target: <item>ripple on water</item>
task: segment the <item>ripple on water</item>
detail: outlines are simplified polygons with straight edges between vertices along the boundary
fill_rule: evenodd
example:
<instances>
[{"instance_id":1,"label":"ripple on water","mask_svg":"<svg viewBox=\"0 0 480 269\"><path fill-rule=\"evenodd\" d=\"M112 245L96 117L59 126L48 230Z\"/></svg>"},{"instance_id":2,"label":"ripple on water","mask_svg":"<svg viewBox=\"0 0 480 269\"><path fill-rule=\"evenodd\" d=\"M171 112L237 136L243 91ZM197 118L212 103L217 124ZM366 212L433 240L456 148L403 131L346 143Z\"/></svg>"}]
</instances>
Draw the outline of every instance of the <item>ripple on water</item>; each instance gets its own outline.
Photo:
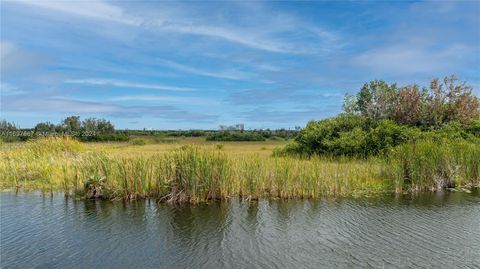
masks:
<instances>
[{"instance_id":1,"label":"ripple on water","mask_svg":"<svg viewBox=\"0 0 480 269\"><path fill-rule=\"evenodd\" d=\"M311 200L305 201L275 201L215 203L207 205L177 206L158 204L153 201L121 202L75 201L64 198L59 194L43 196L38 193L1 193L0 213L1 227L1 268L95 267L101 264L108 267L167 268L201 267L206 268L278 268L358 267L397 268L416 267L439 268L477 268L480 263L480 195L478 191L470 194L464 193L425 194L414 197L404 196L389 196L365 199Z\"/></svg>"}]
</instances>

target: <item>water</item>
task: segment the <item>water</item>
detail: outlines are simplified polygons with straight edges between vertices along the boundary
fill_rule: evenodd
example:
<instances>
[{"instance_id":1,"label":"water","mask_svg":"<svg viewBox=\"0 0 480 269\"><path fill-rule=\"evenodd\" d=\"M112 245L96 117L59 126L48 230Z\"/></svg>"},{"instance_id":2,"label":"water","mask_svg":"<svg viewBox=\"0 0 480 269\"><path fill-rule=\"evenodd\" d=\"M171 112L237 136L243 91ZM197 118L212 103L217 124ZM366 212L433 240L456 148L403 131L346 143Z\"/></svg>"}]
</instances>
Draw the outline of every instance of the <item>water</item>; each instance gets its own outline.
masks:
<instances>
[{"instance_id":1,"label":"water","mask_svg":"<svg viewBox=\"0 0 480 269\"><path fill-rule=\"evenodd\" d=\"M425 194L415 197L402 197L388 196L379 198L347 199L332 201L261 201L257 203L237 202L190 206L174 206L156 203L152 201L120 202L71 201L60 194L43 196L38 193L15 194L10 192L1 192L1 268L8 268L197 268L420 268L480 268L480 192L468 193Z\"/></svg>"}]
</instances>

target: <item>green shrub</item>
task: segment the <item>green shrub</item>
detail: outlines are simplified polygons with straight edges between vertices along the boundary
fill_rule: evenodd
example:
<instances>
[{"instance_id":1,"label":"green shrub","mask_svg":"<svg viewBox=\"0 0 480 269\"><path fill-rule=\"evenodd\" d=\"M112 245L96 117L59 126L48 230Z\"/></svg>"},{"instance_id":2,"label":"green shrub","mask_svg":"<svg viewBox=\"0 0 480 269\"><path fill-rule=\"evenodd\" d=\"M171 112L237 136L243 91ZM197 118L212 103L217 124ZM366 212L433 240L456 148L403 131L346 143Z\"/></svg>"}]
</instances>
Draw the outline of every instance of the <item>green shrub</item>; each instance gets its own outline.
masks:
<instances>
[{"instance_id":1,"label":"green shrub","mask_svg":"<svg viewBox=\"0 0 480 269\"><path fill-rule=\"evenodd\" d=\"M420 131L412 127L401 126L390 120L373 121L369 118L356 115L343 115L319 121L309 122L306 128L302 130L296 140L298 145L291 145L284 152L290 152L303 153L308 155L317 154L324 154L338 156L364 156L375 155L387 152L390 148L403 143L412 137L417 136Z\"/></svg>"},{"instance_id":2,"label":"green shrub","mask_svg":"<svg viewBox=\"0 0 480 269\"><path fill-rule=\"evenodd\" d=\"M132 145L138 145L136 146L146 145L146 141L142 139L133 139L131 142Z\"/></svg>"}]
</instances>

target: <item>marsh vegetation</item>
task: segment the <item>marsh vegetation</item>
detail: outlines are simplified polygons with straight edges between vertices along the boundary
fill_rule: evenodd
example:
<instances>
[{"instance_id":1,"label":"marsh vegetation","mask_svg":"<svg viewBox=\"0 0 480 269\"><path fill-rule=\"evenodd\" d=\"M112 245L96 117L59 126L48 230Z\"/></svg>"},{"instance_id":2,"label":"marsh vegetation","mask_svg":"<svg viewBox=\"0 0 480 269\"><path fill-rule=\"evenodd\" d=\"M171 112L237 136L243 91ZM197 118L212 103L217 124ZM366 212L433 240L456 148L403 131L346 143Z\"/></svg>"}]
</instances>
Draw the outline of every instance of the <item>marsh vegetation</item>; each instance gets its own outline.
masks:
<instances>
[{"instance_id":1,"label":"marsh vegetation","mask_svg":"<svg viewBox=\"0 0 480 269\"><path fill-rule=\"evenodd\" d=\"M0 181L2 188L40 189L51 192L61 190L67 194L112 199L156 198L162 201L181 202L194 202L237 198L255 200L261 197L278 198L310 198L364 195L386 192L431 191L448 188L478 186L480 182L480 135L479 104L470 87L458 82L454 77L446 77L442 83L432 80L430 87L419 90L418 86L399 87L380 81L375 81L365 85L356 96L346 96L344 113L336 117L311 122L295 136L294 141L288 141L296 131L252 131L248 132L178 131L176 136L167 136L163 133L152 135L145 131L131 131L130 135L115 132L112 124L105 120L88 119L82 122L76 117L69 117L59 125L39 124L36 129L46 128L87 131L96 131L103 136L127 136L129 142L118 139L109 143L83 143L76 138L60 137L32 138L26 142L1 145L0 160ZM14 125L3 122L2 126L14 129ZM96 138L82 141L103 141Z\"/></svg>"},{"instance_id":2,"label":"marsh vegetation","mask_svg":"<svg viewBox=\"0 0 480 269\"><path fill-rule=\"evenodd\" d=\"M480 179L480 147L476 144L461 142L452 142L439 147L434 142L409 144L396 148L386 157L359 158L315 156L308 158L263 156L257 153L265 151L258 145L250 154L235 154L240 146L227 144L225 148L216 144L175 144L161 153L145 153L140 149L131 151L133 145L116 144L104 148L102 144L86 145L70 138L46 138L6 147L0 153L0 171L2 188L40 189L46 192L61 191L71 195L83 195L92 187L106 199L116 199L155 198L164 201L196 202L210 200L226 200L234 198L253 200L261 197L274 198L311 198L364 195L386 192L401 192L411 190L434 190L446 187L479 185Z\"/></svg>"}]
</instances>

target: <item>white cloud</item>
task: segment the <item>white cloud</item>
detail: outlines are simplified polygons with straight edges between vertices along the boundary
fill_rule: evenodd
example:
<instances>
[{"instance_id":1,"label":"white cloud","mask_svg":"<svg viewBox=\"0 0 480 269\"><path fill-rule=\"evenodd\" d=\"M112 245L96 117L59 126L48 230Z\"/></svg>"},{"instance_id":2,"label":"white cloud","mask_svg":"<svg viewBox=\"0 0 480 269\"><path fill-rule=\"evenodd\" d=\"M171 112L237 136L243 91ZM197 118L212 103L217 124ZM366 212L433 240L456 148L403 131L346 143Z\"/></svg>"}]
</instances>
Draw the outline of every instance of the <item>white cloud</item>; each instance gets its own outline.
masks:
<instances>
[{"instance_id":1,"label":"white cloud","mask_svg":"<svg viewBox=\"0 0 480 269\"><path fill-rule=\"evenodd\" d=\"M53 1L35 0L15 0L14 2L47 9L61 13L95 19L120 23L130 25L140 25L141 21L139 19L126 15L122 9L110 4L100 1L91 0L89 1L77 1L57 0Z\"/></svg>"},{"instance_id":2,"label":"white cloud","mask_svg":"<svg viewBox=\"0 0 480 269\"><path fill-rule=\"evenodd\" d=\"M443 49L433 49L427 46L422 46L406 43L407 44L392 45L369 50L353 58L353 64L357 66L365 67L379 73L402 74L428 73L430 74L438 72L449 72L453 67L460 66L468 59L466 58L471 52L470 48L466 46L457 44Z\"/></svg>"},{"instance_id":3,"label":"white cloud","mask_svg":"<svg viewBox=\"0 0 480 269\"><path fill-rule=\"evenodd\" d=\"M195 97L176 96L146 95L123 95L121 96L114 97L109 100L114 101L134 101L157 102L181 103L185 104L206 105L220 104L219 100L205 98Z\"/></svg>"},{"instance_id":4,"label":"white cloud","mask_svg":"<svg viewBox=\"0 0 480 269\"><path fill-rule=\"evenodd\" d=\"M190 88L171 86L155 84L148 84L132 82L117 80L112 79L92 78L86 79L72 79L64 81L65 83L76 84L99 85L118 87L130 88L152 89L156 90L175 91L186 92L191 91L195 91L194 89Z\"/></svg>"},{"instance_id":5,"label":"white cloud","mask_svg":"<svg viewBox=\"0 0 480 269\"><path fill-rule=\"evenodd\" d=\"M26 93L26 91L21 90L16 87L15 86L8 83L6 83L0 82L0 93L2 96L6 96L17 95Z\"/></svg>"},{"instance_id":6,"label":"white cloud","mask_svg":"<svg viewBox=\"0 0 480 269\"><path fill-rule=\"evenodd\" d=\"M32 111L36 111L40 113L46 112L75 113L109 113L118 112L121 110L116 106L102 103L92 102L87 102L79 100L59 98L28 98L30 97L14 98L5 98L3 105L5 111L9 112L14 111L20 112L25 111L27 112Z\"/></svg>"},{"instance_id":7,"label":"white cloud","mask_svg":"<svg viewBox=\"0 0 480 269\"><path fill-rule=\"evenodd\" d=\"M253 75L242 71L235 70L219 71L218 72L208 71L194 67L177 63L172 61L166 60L159 60L160 63L166 66L185 72L198 75L212 77L229 79L236 80L243 80L248 78Z\"/></svg>"},{"instance_id":8,"label":"white cloud","mask_svg":"<svg viewBox=\"0 0 480 269\"><path fill-rule=\"evenodd\" d=\"M46 58L40 55L32 53L27 52L23 50L14 42L3 40L0 43L0 58L1 66L0 70L3 75L16 71L26 71L39 65L45 62Z\"/></svg>"},{"instance_id":9,"label":"white cloud","mask_svg":"<svg viewBox=\"0 0 480 269\"><path fill-rule=\"evenodd\" d=\"M143 16L141 17L128 13L120 7L103 1L94 0L86 1L49 1L20 0L11 2L18 3L34 7L38 7L55 12L55 16L59 13L81 17L88 19L99 20L123 24L150 30L203 36L217 38L256 49L272 52L303 54L304 53L316 53L323 50L320 45L324 42L332 46L335 39L334 34L319 28L303 24L298 20L287 15L271 16L271 22L266 25L252 25L248 27L235 27L231 25L223 24L218 24L200 23L190 18L185 14L181 12L168 12L168 5L162 5L162 12L160 18L153 16ZM315 36L317 40L316 44L306 43L291 42L277 37L289 31L294 31L296 35L303 33ZM246 14L246 18L254 16L251 14ZM264 10L260 18L265 16ZM279 17L283 19L279 21L277 18Z\"/></svg>"}]
</instances>

